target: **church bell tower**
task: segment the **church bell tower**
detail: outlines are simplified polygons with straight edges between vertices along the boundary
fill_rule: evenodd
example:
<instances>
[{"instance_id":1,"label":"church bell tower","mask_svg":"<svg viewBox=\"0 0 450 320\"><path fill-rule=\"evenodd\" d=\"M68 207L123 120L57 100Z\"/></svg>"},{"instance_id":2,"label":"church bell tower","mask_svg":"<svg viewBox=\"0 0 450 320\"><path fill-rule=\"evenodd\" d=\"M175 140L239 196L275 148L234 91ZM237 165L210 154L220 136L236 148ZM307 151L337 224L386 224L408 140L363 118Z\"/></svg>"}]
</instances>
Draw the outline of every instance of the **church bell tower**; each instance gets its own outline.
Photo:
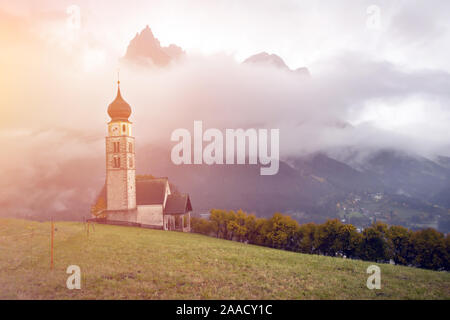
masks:
<instances>
[{"instance_id":1,"label":"church bell tower","mask_svg":"<svg viewBox=\"0 0 450 320\"><path fill-rule=\"evenodd\" d=\"M131 114L131 106L122 98L120 90L120 81L118 81L118 86L117 95L114 101L108 106L108 113L112 120L108 124L108 134L106 138L106 193L107 211L130 210L136 208L136 192L135 169L135 140L132 136L132 124L128 119Z\"/></svg>"}]
</instances>

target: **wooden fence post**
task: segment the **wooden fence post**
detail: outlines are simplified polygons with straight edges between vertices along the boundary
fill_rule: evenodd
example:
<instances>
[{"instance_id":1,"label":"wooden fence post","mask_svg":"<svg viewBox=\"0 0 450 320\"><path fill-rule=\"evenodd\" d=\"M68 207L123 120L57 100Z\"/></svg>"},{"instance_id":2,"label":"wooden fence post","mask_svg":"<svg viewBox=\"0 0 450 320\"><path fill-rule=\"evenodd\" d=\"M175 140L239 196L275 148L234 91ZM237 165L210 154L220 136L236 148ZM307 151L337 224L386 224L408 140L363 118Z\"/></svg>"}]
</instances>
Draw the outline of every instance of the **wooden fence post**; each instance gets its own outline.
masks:
<instances>
[{"instance_id":1,"label":"wooden fence post","mask_svg":"<svg viewBox=\"0 0 450 320\"><path fill-rule=\"evenodd\" d=\"M51 263L50 261L51 266L51 270L53 270L53 266L54 264L53 259L54 243L54 224L53 219L52 217L51 224Z\"/></svg>"},{"instance_id":2,"label":"wooden fence post","mask_svg":"<svg viewBox=\"0 0 450 320\"><path fill-rule=\"evenodd\" d=\"M31 248L31 252L30 256L31 260L30 258L31 262L31 267L33 270L33 241L34 229L32 226L31 233L31 242L30 240Z\"/></svg>"}]
</instances>

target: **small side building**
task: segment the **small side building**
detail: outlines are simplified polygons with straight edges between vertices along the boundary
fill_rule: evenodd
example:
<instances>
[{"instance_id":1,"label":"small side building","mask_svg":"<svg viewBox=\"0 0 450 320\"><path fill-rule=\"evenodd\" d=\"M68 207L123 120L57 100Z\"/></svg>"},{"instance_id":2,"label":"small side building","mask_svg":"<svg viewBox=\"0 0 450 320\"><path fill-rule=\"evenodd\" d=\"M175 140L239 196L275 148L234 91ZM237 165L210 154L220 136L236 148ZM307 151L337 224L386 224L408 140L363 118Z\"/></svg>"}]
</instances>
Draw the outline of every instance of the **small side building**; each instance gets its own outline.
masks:
<instances>
[{"instance_id":1,"label":"small side building","mask_svg":"<svg viewBox=\"0 0 450 320\"><path fill-rule=\"evenodd\" d=\"M191 228L190 222L192 209L191 202L188 194L169 194L164 210L165 228L171 230L176 230L186 232L190 232Z\"/></svg>"},{"instance_id":2,"label":"small side building","mask_svg":"<svg viewBox=\"0 0 450 320\"><path fill-rule=\"evenodd\" d=\"M110 224L125 225L131 225L154 229L167 230L173 230L186 232L190 232L190 222L192 207L189 195L171 192L168 178L151 178L139 179L136 180L136 202L137 206L136 210L109 210L105 211L105 222ZM106 192L102 192L101 197L107 197Z\"/></svg>"}]
</instances>

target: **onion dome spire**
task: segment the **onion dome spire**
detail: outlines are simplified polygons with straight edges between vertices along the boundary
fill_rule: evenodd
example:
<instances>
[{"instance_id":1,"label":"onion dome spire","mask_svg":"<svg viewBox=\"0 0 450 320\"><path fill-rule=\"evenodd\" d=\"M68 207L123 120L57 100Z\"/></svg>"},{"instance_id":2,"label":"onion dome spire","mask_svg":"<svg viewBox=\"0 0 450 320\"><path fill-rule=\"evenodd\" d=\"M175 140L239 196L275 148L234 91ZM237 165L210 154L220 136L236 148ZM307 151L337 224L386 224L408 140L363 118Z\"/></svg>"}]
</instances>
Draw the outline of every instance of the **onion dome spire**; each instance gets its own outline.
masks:
<instances>
[{"instance_id":1,"label":"onion dome spire","mask_svg":"<svg viewBox=\"0 0 450 320\"><path fill-rule=\"evenodd\" d=\"M108 107L108 113L111 118L112 121L127 121L131 114L131 108L129 104L122 98L120 90L120 80L118 80L118 86L117 95L115 99Z\"/></svg>"}]
</instances>

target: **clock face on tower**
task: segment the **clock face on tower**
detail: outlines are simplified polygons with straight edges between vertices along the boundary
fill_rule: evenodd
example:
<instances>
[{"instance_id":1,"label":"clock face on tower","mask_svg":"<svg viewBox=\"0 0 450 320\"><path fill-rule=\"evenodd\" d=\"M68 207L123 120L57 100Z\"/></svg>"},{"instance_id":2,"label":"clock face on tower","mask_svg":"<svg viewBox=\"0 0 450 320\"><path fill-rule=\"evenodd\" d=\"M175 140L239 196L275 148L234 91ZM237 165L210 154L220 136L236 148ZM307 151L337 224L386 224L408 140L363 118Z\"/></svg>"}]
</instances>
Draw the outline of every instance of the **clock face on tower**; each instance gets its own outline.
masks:
<instances>
[{"instance_id":1,"label":"clock face on tower","mask_svg":"<svg viewBox=\"0 0 450 320\"><path fill-rule=\"evenodd\" d=\"M110 127L110 132L112 136L116 136L119 135L119 127L118 125L114 125Z\"/></svg>"}]
</instances>

